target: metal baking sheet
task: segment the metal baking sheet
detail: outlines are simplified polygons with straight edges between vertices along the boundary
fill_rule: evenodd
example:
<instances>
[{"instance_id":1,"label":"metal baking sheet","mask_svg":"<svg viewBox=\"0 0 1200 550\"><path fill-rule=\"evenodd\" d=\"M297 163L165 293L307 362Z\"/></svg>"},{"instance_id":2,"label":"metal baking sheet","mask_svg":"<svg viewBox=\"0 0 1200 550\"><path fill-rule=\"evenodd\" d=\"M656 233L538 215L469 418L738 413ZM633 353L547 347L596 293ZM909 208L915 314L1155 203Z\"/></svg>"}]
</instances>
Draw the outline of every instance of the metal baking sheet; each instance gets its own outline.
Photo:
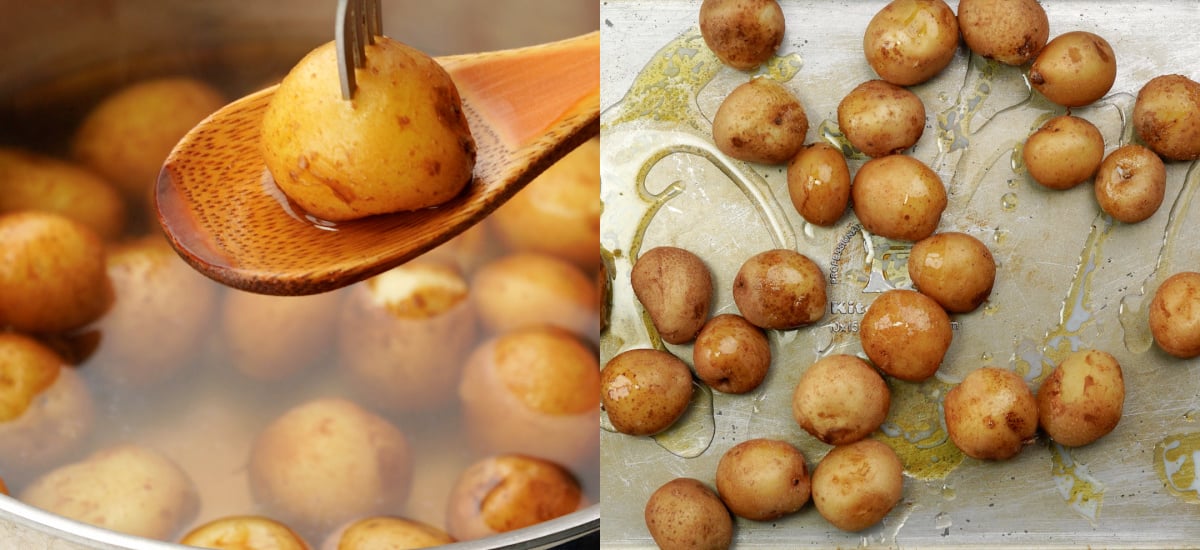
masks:
<instances>
[{"instance_id":1,"label":"metal baking sheet","mask_svg":"<svg viewBox=\"0 0 1200 550\"><path fill-rule=\"evenodd\" d=\"M861 533L841 533L822 519L811 504L795 515L771 522L735 521L735 546L1048 546L1159 547L1200 545L1200 365L1168 356L1153 346L1145 320L1149 298L1161 280L1178 271L1200 269L1200 247L1191 228L1200 224L1200 173L1193 162L1168 162L1167 198L1154 217L1135 225L1114 222L1097 208L1090 182L1067 191L1050 191L1029 180L1020 163L1023 140L1047 118L1064 111L1031 92L1023 68L999 65L960 49L949 67L933 80L911 88L927 105L927 130L911 153L931 166L948 186L949 204L938 229L968 232L987 244L999 263L996 285L987 304L972 313L954 316L954 341L936 377L919 385L891 380L892 412L877 436L897 449L906 467L903 501L880 524ZM819 324L799 330L769 332L774 360L765 384L747 395L726 395L700 389L686 417L668 432L652 438L621 435L602 423L602 542L608 548L653 547L642 514L652 490L674 477L689 475L714 486L715 467L727 448L753 437L782 438L802 449L812 468L830 448L804 433L791 417L790 399L799 376L816 358L832 353L861 353L856 324L866 306L884 289L910 287L905 264L910 245L873 236L862 229L850 211L831 229L803 222L788 200L784 167L740 163L719 153L711 143L711 119L725 94L755 73L781 79L804 103L811 124L807 139L841 143L836 126L836 104L857 83L874 77L862 54L862 31L884 1L782 1L788 28L778 57L752 74L723 67L704 45L698 30L699 0L609 0L601 3L602 91L602 245L612 276L611 319L600 346L602 363L626 348L659 346L691 363L691 346L666 345L657 339L629 286L630 269L639 252L658 245L677 245L699 254L712 270L716 289L711 315L736 311L731 296L732 277L746 257L772 247L795 248L819 263L829 279L829 309ZM1069 450L1041 437L1012 461L984 462L962 456L948 440L941 424L940 400L967 372L989 364L1015 370L1034 387L1065 354L1082 346L1109 351L1122 363L1128 388L1123 419L1114 431L1093 445ZM1072 111L1100 127L1108 150L1137 139L1130 126L1131 107L1142 84L1158 74L1179 73L1195 78L1200 46L1191 33L1200 23L1200 3L1045 0L1053 36L1072 30L1089 30L1107 38L1118 56L1118 77L1109 95L1094 105ZM852 172L866 159L851 157Z\"/></svg>"}]
</instances>

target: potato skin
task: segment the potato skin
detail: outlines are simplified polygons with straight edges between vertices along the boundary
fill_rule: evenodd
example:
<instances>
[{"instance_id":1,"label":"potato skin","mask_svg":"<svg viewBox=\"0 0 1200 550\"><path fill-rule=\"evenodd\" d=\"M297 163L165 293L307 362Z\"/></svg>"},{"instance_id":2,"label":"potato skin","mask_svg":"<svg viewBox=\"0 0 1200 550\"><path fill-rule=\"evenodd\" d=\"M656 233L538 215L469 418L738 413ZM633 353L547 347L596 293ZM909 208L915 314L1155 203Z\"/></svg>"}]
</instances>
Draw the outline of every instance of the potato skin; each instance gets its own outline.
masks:
<instances>
[{"instance_id":1,"label":"potato skin","mask_svg":"<svg viewBox=\"0 0 1200 550\"><path fill-rule=\"evenodd\" d=\"M1149 218L1159 209L1165 197L1166 179L1166 168L1160 157L1148 148L1134 144L1127 144L1111 152L1102 162L1094 179L1095 196L1100 207L1115 219L1125 223L1136 223Z\"/></svg>"},{"instance_id":2,"label":"potato skin","mask_svg":"<svg viewBox=\"0 0 1200 550\"><path fill-rule=\"evenodd\" d=\"M807 432L828 445L842 445L863 439L878 428L886 418L890 407L890 389L876 370L864 361L852 355L836 354L821 358L804 371L793 393L792 410L794 419Z\"/></svg>"},{"instance_id":3,"label":"potato skin","mask_svg":"<svg viewBox=\"0 0 1200 550\"><path fill-rule=\"evenodd\" d=\"M725 393L742 394L758 388L767 375L771 360L770 345L764 332L739 315L726 313L712 318L702 328L693 347L693 364L697 376L715 390Z\"/></svg>"},{"instance_id":4,"label":"potato skin","mask_svg":"<svg viewBox=\"0 0 1200 550\"><path fill-rule=\"evenodd\" d=\"M1092 349L1084 349L1069 354L1043 382L1037 394L1039 425L1053 439L1062 445L1071 447L1087 445L1109 433L1115 428L1121 419L1125 394L1124 380L1121 366L1110 353Z\"/></svg>"},{"instance_id":5,"label":"potato skin","mask_svg":"<svg viewBox=\"0 0 1200 550\"><path fill-rule=\"evenodd\" d=\"M882 79L899 86L911 86L929 80L947 66L953 58L958 46L959 34L958 21L952 9L943 0L893 0L878 12L868 24L863 41L863 49L868 63Z\"/></svg>"},{"instance_id":6,"label":"potato skin","mask_svg":"<svg viewBox=\"0 0 1200 550\"><path fill-rule=\"evenodd\" d=\"M532 525L558 517L577 510L585 503L579 482L562 466L546 460L518 454L504 454L485 458L469 466L460 476L447 499L446 530L451 536L460 541L471 540Z\"/></svg>"},{"instance_id":7,"label":"potato skin","mask_svg":"<svg viewBox=\"0 0 1200 550\"><path fill-rule=\"evenodd\" d=\"M256 380L281 380L301 372L322 356L332 343L335 330L336 313L342 302L340 293L333 292L301 297L266 295L227 289L221 304L221 331L228 350L229 361L241 373ZM272 330L261 330L269 326Z\"/></svg>"},{"instance_id":8,"label":"potato skin","mask_svg":"<svg viewBox=\"0 0 1200 550\"><path fill-rule=\"evenodd\" d=\"M719 496L733 514L752 520L765 521L782 517L797 512L810 500L810 479L804 454L786 441L772 439L758 438L742 442L729 449L720 459L716 473L716 484Z\"/></svg>"},{"instance_id":9,"label":"potato skin","mask_svg":"<svg viewBox=\"0 0 1200 550\"><path fill-rule=\"evenodd\" d=\"M755 77L735 88L724 100L713 117L712 135L716 146L720 151L733 158L749 162L769 164L785 164L803 147L809 124L804 108L799 99L779 82L767 77Z\"/></svg>"},{"instance_id":10,"label":"potato skin","mask_svg":"<svg viewBox=\"0 0 1200 550\"><path fill-rule=\"evenodd\" d=\"M459 194L471 178L477 152L456 88L446 71L428 55L392 39L381 37L365 47L366 68L356 70L357 86L352 102L340 99L335 43L321 45L304 57L283 80L264 115L262 126L262 157L280 189L305 210L326 220L341 221L384 213L413 210L441 204Z\"/></svg>"},{"instance_id":11,"label":"potato skin","mask_svg":"<svg viewBox=\"0 0 1200 550\"><path fill-rule=\"evenodd\" d=\"M959 0L957 17L960 31L968 48L980 56L1015 66L1022 65L1034 58L1046 44L1049 37L1049 23L1047 14L1037 0Z\"/></svg>"},{"instance_id":12,"label":"potato skin","mask_svg":"<svg viewBox=\"0 0 1200 550\"><path fill-rule=\"evenodd\" d=\"M1110 44L1101 36L1085 31L1072 31L1057 36L1048 42L1032 63L1029 72L1029 81L1034 88L1053 103L1067 107L1079 107L1091 104L1105 96L1114 84L1116 76L1116 57Z\"/></svg>"},{"instance_id":13,"label":"potato skin","mask_svg":"<svg viewBox=\"0 0 1200 550\"><path fill-rule=\"evenodd\" d=\"M584 338L595 334L597 327L596 289L592 280L575 264L556 256L538 252L514 252L488 262L478 268L472 277L470 288L471 299L482 326L491 334L500 334L517 329L547 325L559 326Z\"/></svg>"},{"instance_id":14,"label":"potato skin","mask_svg":"<svg viewBox=\"0 0 1200 550\"><path fill-rule=\"evenodd\" d=\"M1170 160L1193 160L1200 157L1200 83L1182 75L1173 74L1158 76L1148 81L1139 91L1133 110L1133 123L1138 136L1155 152Z\"/></svg>"},{"instance_id":15,"label":"potato skin","mask_svg":"<svg viewBox=\"0 0 1200 550\"><path fill-rule=\"evenodd\" d=\"M690 369L683 362L668 352L650 348L626 350L611 358L601 372L601 397L604 408L613 427L620 432L632 435L651 435L664 431L676 422L686 411L694 391Z\"/></svg>"},{"instance_id":16,"label":"potato skin","mask_svg":"<svg viewBox=\"0 0 1200 550\"><path fill-rule=\"evenodd\" d=\"M1164 351L1173 356L1185 359L1200 356L1200 273L1186 271L1171 275L1156 290L1151 302L1148 317L1148 324L1155 343Z\"/></svg>"},{"instance_id":17,"label":"potato skin","mask_svg":"<svg viewBox=\"0 0 1200 550\"><path fill-rule=\"evenodd\" d=\"M374 516L355 521L331 533L320 547L320 550L395 550L423 548L439 546L456 542L454 538L440 528L419 521L393 516Z\"/></svg>"},{"instance_id":18,"label":"potato skin","mask_svg":"<svg viewBox=\"0 0 1200 550\"><path fill-rule=\"evenodd\" d=\"M790 249L773 249L756 254L745 261L735 277L733 285L733 298L742 316L755 325L765 329L787 330L810 324L823 317L827 304L827 292L825 276L818 265L806 256Z\"/></svg>"},{"instance_id":19,"label":"potato skin","mask_svg":"<svg viewBox=\"0 0 1200 550\"><path fill-rule=\"evenodd\" d=\"M926 121L926 111L923 103L917 95L907 89L883 80L869 80L858 85L842 99L837 108L837 116L839 128L852 145L864 154L874 158L900 153L916 144L923 133Z\"/></svg>"},{"instance_id":20,"label":"potato skin","mask_svg":"<svg viewBox=\"0 0 1200 550\"><path fill-rule=\"evenodd\" d=\"M207 522L192 529L180 539L179 544L208 548L236 550L260 548L270 548L276 550L309 550L309 546L302 537L282 523L264 516L240 515L222 517Z\"/></svg>"},{"instance_id":21,"label":"potato skin","mask_svg":"<svg viewBox=\"0 0 1200 550\"><path fill-rule=\"evenodd\" d=\"M822 226L830 226L837 222L845 212L849 203L851 178L847 163L841 151L824 142L815 142L805 146L788 162L787 175L789 198L799 214L808 222Z\"/></svg>"},{"instance_id":22,"label":"potato skin","mask_svg":"<svg viewBox=\"0 0 1200 550\"><path fill-rule=\"evenodd\" d=\"M934 300L918 292L904 289L893 289L882 294L869 306L861 321L860 337L864 351L873 364L886 374L902 380L917 382L925 380L935 374L953 338L949 317L944 309Z\"/></svg>"},{"instance_id":23,"label":"potato skin","mask_svg":"<svg viewBox=\"0 0 1200 550\"><path fill-rule=\"evenodd\" d=\"M781 45L786 25L784 14L777 0L704 0L700 6L699 21L701 34L706 44L725 65L741 70L752 70L772 57Z\"/></svg>"},{"instance_id":24,"label":"potato skin","mask_svg":"<svg viewBox=\"0 0 1200 550\"><path fill-rule=\"evenodd\" d=\"M995 282L996 266L994 258L987 246L978 239L968 234L959 232L944 232L932 235L915 243L911 250L908 264L908 272L917 290L935 300L947 310L956 313L966 313L974 310L988 298Z\"/></svg>"},{"instance_id":25,"label":"potato skin","mask_svg":"<svg viewBox=\"0 0 1200 550\"><path fill-rule=\"evenodd\" d=\"M645 507L644 516L647 527L653 539L661 550L722 550L731 547L733 534L733 520L726 506L710 488L698 480L690 478L676 478L659 487L649 498Z\"/></svg>"},{"instance_id":26,"label":"potato skin","mask_svg":"<svg viewBox=\"0 0 1200 550\"><path fill-rule=\"evenodd\" d=\"M1037 401L1023 379L1011 371L994 367L983 367L973 371L946 394L944 401L945 421L950 440L965 454L974 458L988 460L1004 460L1017 455L1025 445L1033 440L1038 426L1038 412Z\"/></svg>"},{"instance_id":27,"label":"potato skin","mask_svg":"<svg viewBox=\"0 0 1200 550\"><path fill-rule=\"evenodd\" d=\"M868 161L856 172L851 190L853 210L864 227L872 233L895 240L916 241L928 237L936 230L948 202L945 188L938 174L918 159L904 155L889 155Z\"/></svg>"},{"instance_id":28,"label":"potato skin","mask_svg":"<svg viewBox=\"0 0 1200 550\"><path fill-rule=\"evenodd\" d=\"M812 478L812 497L819 514L840 530L853 532L860 531L878 523L890 512L901 499L903 492L903 466L891 447L875 439L864 439L853 443L835 447L824 456L814 470Z\"/></svg>"},{"instance_id":29,"label":"potato skin","mask_svg":"<svg viewBox=\"0 0 1200 550\"><path fill-rule=\"evenodd\" d=\"M713 293L712 276L706 264L695 254L679 247L661 246L644 252L639 256L631 272L631 285L637 298L650 316L655 328L664 341L674 344L681 344L693 341L708 319Z\"/></svg>"},{"instance_id":30,"label":"potato skin","mask_svg":"<svg viewBox=\"0 0 1200 550\"><path fill-rule=\"evenodd\" d=\"M114 240L121 235L126 225L126 205L119 191L106 180L79 165L22 149L0 147L0 188L5 189L0 195L0 212L11 212L21 210L39 210L57 213L85 224L105 241Z\"/></svg>"},{"instance_id":31,"label":"potato skin","mask_svg":"<svg viewBox=\"0 0 1200 550\"><path fill-rule=\"evenodd\" d=\"M1085 119L1071 115L1060 115L1047 121L1027 139L1022 149L1022 158L1031 179L1048 188L1058 190L1069 189L1094 177L1104 157L1105 146L1102 134L1096 126Z\"/></svg>"}]
</instances>

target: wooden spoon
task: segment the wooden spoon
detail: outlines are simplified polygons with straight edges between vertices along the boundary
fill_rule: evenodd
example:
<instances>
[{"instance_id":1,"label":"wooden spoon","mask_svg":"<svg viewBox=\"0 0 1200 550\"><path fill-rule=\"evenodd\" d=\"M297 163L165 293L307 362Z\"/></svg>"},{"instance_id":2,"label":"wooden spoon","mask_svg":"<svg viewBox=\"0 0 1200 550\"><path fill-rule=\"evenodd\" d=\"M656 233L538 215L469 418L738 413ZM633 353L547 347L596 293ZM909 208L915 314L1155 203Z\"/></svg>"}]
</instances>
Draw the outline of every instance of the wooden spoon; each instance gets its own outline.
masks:
<instances>
[{"instance_id":1,"label":"wooden spoon","mask_svg":"<svg viewBox=\"0 0 1200 550\"><path fill-rule=\"evenodd\" d=\"M437 58L457 84L478 150L473 180L458 197L438 207L405 213L380 215L337 224L313 218L291 203L275 185L260 156L260 124L276 87L256 92L227 105L192 129L167 157L155 189L159 220L173 246L188 263L209 277L233 287L264 294L297 295L320 293L357 282L410 260L479 222L555 161L599 132L599 32L574 38L520 49Z\"/></svg>"}]
</instances>

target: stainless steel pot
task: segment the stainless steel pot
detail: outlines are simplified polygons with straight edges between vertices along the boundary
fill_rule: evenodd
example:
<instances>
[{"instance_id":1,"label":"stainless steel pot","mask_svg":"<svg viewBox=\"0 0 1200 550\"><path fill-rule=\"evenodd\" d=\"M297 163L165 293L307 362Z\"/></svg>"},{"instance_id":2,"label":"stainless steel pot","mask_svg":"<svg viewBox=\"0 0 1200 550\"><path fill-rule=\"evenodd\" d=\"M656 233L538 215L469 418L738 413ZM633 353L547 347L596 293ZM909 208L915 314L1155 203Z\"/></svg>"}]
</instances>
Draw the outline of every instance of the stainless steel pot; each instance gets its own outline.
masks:
<instances>
[{"instance_id":1,"label":"stainless steel pot","mask_svg":"<svg viewBox=\"0 0 1200 550\"><path fill-rule=\"evenodd\" d=\"M282 76L296 60L315 45L332 39L334 0L294 0L286 2L251 2L231 0L66 0L47 3L0 0L0 115L0 131L19 126L44 150L64 141L75 121L102 95L123 84L140 78L181 71L214 77L230 91L244 91ZM435 55L483 51L545 42L588 32L599 27L598 3L587 0L508 0L499 3L482 0L384 0L385 33ZM179 546L113 532L51 514L11 498L0 496L0 548L171 549ZM536 526L477 541L451 545L455 548L547 548L598 544L599 504L586 509Z\"/></svg>"}]
</instances>

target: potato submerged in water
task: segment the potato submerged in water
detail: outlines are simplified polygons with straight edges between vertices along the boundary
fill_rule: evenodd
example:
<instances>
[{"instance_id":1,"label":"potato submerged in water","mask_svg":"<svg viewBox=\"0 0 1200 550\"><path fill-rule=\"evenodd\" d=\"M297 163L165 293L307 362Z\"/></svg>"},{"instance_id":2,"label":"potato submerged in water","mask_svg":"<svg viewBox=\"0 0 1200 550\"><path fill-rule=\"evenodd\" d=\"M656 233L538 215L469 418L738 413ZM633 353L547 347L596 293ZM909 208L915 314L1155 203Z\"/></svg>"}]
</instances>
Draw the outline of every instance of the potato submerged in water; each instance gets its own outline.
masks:
<instances>
[{"instance_id":1,"label":"potato submerged in water","mask_svg":"<svg viewBox=\"0 0 1200 550\"><path fill-rule=\"evenodd\" d=\"M342 100L333 41L317 48L298 63L280 85L265 114L262 129L263 157L281 190L309 213L334 222L384 213L414 210L441 204L458 194L470 180L477 153L456 87L445 70L423 52L381 36L372 45L366 45L365 67L356 70L357 88L351 100Z\"/></svg>"}]
</instances>

